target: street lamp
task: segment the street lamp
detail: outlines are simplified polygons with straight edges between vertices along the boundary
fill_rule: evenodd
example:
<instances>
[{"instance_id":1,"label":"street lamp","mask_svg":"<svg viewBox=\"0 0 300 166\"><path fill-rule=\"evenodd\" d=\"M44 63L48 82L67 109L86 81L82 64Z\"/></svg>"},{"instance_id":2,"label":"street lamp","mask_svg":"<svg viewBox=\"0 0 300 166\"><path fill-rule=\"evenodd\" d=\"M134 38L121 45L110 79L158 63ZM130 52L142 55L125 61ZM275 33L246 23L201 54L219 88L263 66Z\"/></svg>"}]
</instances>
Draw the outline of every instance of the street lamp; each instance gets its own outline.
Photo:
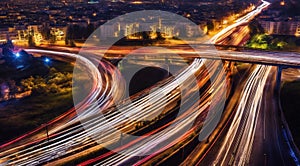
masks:
<instances>
[{"instance_id":1,"label":"street lamp","mask_svg":"<svg viewBox=\"0 0 300 166\"><path fill-rule=\"evenodd\" d=\"M19 52L14 55L17 57L17 58L21 56Z\"/></svg>"},{"instance_id":2,"label":"street lamp","mask_svg":"<svg viewBox=\"0 0 300 166\"><path fill-rule=\"evenodd\" d=\"M49 63L50 61L50 59L49 58L45 58L44 62Z\"/></svg>"}]
</instances>

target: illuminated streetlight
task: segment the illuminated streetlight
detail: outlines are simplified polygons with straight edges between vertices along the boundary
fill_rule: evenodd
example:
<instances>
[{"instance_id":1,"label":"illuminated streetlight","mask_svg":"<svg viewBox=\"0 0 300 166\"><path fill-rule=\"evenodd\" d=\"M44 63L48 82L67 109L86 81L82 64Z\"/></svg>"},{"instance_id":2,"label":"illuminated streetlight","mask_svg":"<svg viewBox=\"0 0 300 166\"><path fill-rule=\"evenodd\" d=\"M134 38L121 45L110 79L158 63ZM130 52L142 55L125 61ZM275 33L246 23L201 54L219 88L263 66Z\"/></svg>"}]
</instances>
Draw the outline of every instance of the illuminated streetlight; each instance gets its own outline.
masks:
<instances>
[{"instance_id":1,"label":"illuminated streetlight","mask_svg":"<svg viewBox=\"0 0 300 166\"><path fill-rule=\"evenodd\" d=\"M14 55L17 57L17 58L21 56L19 52Z\"/></svg>"},{"instance_id":2,"label":"illuminated streetlight","mask_svg":"<svg viewBox=\"0 0 300 166\"><path fill-rule=\"evenodd\" d=\"M49 63L50 61L50 59L49 58L45 58L44 61L44 62Z\"/></svg>"},{"instance_id":3,"label":"illuminated streetlight","mask_svg":"<svg viewBox=\"0 0 300 166\"><path fill-rule=\"evenodd\" d=\"M223 20L223 24L225 25L228 24L228 20Z\"/></svg>"}]
</instances>

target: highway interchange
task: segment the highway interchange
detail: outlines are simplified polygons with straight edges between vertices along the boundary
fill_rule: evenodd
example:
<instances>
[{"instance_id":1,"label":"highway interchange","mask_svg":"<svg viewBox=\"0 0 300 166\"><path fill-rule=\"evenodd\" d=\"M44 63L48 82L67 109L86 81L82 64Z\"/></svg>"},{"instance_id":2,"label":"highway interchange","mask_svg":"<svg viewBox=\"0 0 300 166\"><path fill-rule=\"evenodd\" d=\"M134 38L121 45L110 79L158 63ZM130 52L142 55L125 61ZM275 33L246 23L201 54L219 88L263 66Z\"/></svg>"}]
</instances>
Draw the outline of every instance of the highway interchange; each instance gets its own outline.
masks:
<instances>
[{"instance_id":1,"label":"highway interchange","mask_svg":"<svg viewBox=\"0 0 300 166\"><path fill-rule=\"evenodd\" d=\"M180 46L173 51L185 58L194 59L189 66L172 78L164 80L155 85L157 89L149 93L151 89L147 89L130 99L121 100L125 92L119 87L124 87L124 81L120 72L111 64L107 61L100 61L94 56L87 57L65 52L33 49L25 50L34 54L48 54L53 56L74 58L79 65L84 69L91 80L93 86L89 88L90 92L83 101L79 102L74 108L49 123L49 139L45 136L44 125L0 147L0 165L38 165L42 164L57 165L71 161L81 156L87 156L94 151L98 156L89 158L77 164L82 165L146 165L150 163L163 164L169 157L182 155L194 161L191 165L198 165L202 162L211 165L272 165L280 163L282 165L299 164L298 157L294 158L289 155L279 153L283 151L294 151L291 147L285 145L286 141L281 134L284 128L275 115L278 101L274 101L275 94L266 92L272 92L276 83L276 65L282 65L295 67L300 66L299 54L292 53L253 51L222 51L201 46L196 51ZM211 135L198 143L196 148L189 151L189 146L197 140L206 119L211 111L222 110L231 90L232 81L230 79L231 72L226 72L228 68L232 71L232 64L210 59L218 59L257 63L266 65L253 65L248 75L243 78L244 82L240 84L235 106L230 112L224 110L224 125L215 127ZM215 43L219 39L230 34L233 29L251 20L270 4L263 0L261 5L254 10L223 30L211 39L210 43ZM157 52L144 52L137 54L136 60L141 59L148 60L155 59ZM169 115L177 114L179 102L183 108L174 120L168 120ZM153 125L159 121L167 122L153 129ZM185 153L198 153L203 155L197 157L189 156ZM134 134L141 132L142 136L133 136ZM104 151L102 147L107 147L111 151ZM216 75L213 81L209 80L212 75ZM148 123L139 124L147 119ZM214 146L216 141L220 146ZM273 102L273 106L266 106ZM271 131L266 130L267 126ZM95 53L101 54L101 51Z\"/></svg>"}]
</instances>

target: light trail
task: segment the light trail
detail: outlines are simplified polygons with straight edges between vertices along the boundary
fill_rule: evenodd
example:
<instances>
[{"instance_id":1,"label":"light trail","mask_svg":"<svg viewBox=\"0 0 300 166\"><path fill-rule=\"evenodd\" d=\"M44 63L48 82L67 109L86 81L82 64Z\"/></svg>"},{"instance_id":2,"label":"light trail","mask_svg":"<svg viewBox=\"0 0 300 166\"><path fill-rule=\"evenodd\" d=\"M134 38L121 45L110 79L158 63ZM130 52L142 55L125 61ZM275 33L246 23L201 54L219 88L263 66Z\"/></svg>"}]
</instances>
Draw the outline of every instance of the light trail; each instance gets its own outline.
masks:
<instances>
[{"instance_id":1,"label":"light trail","mask_svg":"<svg viewBox=\"0 0 300 166\"><path fill-rule=\"evenodd\" d=\"M117 153L116 156L113 156L106 160L99 163L100 164L104 164L108 165L115 164L120 164L125 161L130 159L128 158L130 157L119 156ZM148 151L146 149L147 149L151 148L151 145L150 147L146 145L144 141L143 143L136 147L135 145L133 149L126 149L127 153L128 153L134 156L139 155L143 152ZM259 13L262 11L258 8L259 9L255 11L257 15ZM231 27L233 28L234 26L236 27L240 25L236 24ZM166 140L162 139L159 141L160 143L164 141ZM245 17L244 21L248 19L250 19ZM152 141L148 140L150 143L154 141ZM147 147L144 149L141 147ZM181 126L177 128L180 129ZM242 24L242 23L243 22L239 23ZM217 35L216 38L218 38ZM251 15L253 14L252 12ZM220 36L222 35L221 33ZM264 1L263 3L265 3ZM154 52L153 54L155 54ZM159 101L158 99L157 101ZM132 115L131 113L130 115ZM188 117L187 119L189 119ZM174 133L176 133L175 131ZM178 133L178 130L177 131Z\"/></svg>"},{"instance_id":2,"label":"light trail","mask_svg":"<svg viewBox=\"0 0 300 166\"><path fill-rule=\"evenodd\" d=\"M259 6L257 8L246 15L242 17L235 21L235 23L221 30L221 31L211 38L209 42L206 43L210 44L213 43L217 43L217 40L221 39L223 35L224 36L228 36L228 33L232 31L235 28L245 23L247 23L257 16L263 9L267 8L270 4L269 2L262 0L262 4Z\"/></svg>"},{"instance_id":3,"label":"light trail","mask_svg":"<svg viewBox=\"0 0 300 166\"><path fill-rule=\"evenodd\" d=\"M93 82L92 95L89 95L88 99L84 101L84 104L76 106L76 111L79 112L79 115L72 118L65 123L60 123L60 126L49 130L50 137L52 133L58 134L56 132L60 131L74 124L79 123L81 119L89 116L96 113L92 112L100 108L104 109L104 108L108 107L111 99L111 95L115 92L111 92L111 90L115 90L120 87L120 84L122 84L120 73L111 73L116 71L113 67L100 62L99 64L104 72L100 73L97 67L89 60L76 54L65 53L63 52L51 51L32 49L25 50L32 53L37 53L52 54L70 57L76 58L79 64L84 64L84 66L91 75L94 80ZM4 158L9 158L17 154L21 154L29 151L34 149L42 145L48 144L45 137L39 141L40 143L34 141L19 145L17 143L19 142L10 142L16 144L16 146L0 153L1 158L0 160L1 162L5 161ZM36 134L36 130L28 135ZM106 83L105 88L103 90L103 83ZM113 78L107 80L108 75ZM25 158L19 160L26 160L28 157L23 157ZM109 92L108 86L112 87ZM74 126L72 128L78 128L78 126ZM112 85L108 85L108 83L113 83ZM62 131L60 133L64 133L67 131ZM87 105L89 107L87 110ZM123 91L119 91L120 93ZM8 155L5 157L3 156Z\"/></svg>"},{"instance_id":4,"label":"light trail","mask_svg":"<svg viewBox=\"0 0 300 166\"><path fill-rule=\"evenodd\" d=\"M209 46L205 47L195 45L195 50L188 49L187 50L185 46L177 47L177 49L172 51L177 54L181 54L181 57L193 59L194 58L198 58L209 59L214 60L214 59L218 60L220 59L230 61L235 61L249 63L254 63L270 65L281 65L293 67L297 67L300 66L300 54L296 52L263 51L257 50L246 50L239 52L240 51L221 50L217 50L214 48L209 48ZM152 59L159 58L158 53L154 52L148 52L146 53L136 53L130 57L132 61L133 60L137 60ZM175 57L169 56L170 59L174 58L175 59L179 57ZM147 54L147 56L144 55Z\"/></svg>"},{"instance_id":5,"label":"light trail","mask_svg":"<svg viewBox=\"0 0 300 166\"><path fill-rule=\"evenodd\" d=\"M36 53L49 54L53 54L58 55L62 57L65 57L78 58L78 64L80 64L84 66L87 72L95 76L90 78L92 78L94 83L91 92L96 92L94 93L90 93L84 101L83 101L76 106L78 107L82 107L82 108L96 98L96 97L102 89L101 85L103 81L103 80L100 79L100 74L96 67L87 59L76 54L73 54L55 51L51 51L35 49L26 49L27 52ZM39 131L43 129L45 127L39 127L33 131L26 134L18 138L3 145L1 145L1 149L14 143L18 143L18 141L25 138L37 133ZM64 114L47 123L49 125L57 122L65 118L71 114L75 112L75 111L76 110L72 109L71 110ZM83 103L87 103L87 104L83 104Z\"/></svg>"},{"instance_id":6,"label":"light trail","mask_svg":"<svg viewBox=\"0 0 300 166\"><path fill-rule=\"evenodd\" d=\"M225 85L222 75L225 73L218 73L219 78L208 88L206 90L201 99L197 101L194 105L187 109L181 117L177 117L174 122L169 122L173 125L155 135L154 137L148 136L143 137L142 140L136 141L135 139L130 147L126 146L119 154L119 152L101 161L102 157L100 156L100 161L95 165L123 165L130 164L134 163L136 156L140 156L139 161L134 165L139 165L148 160L167 149L168 149L177 144L188 138L188 136L195 132L196 128L201 128L194 126L192 128L188 128L195 122L195 119L204 113L207 113L209 107L214 107L211 102L213 95L209 94L214 92L216 96L224 93ZM90 162L96 162L94 161L98 159L94 159L81 164L79 165L86 165L93 164ZM148 157L142 156L148 153L152 154ZM223 99L221 95L218 99ZM200 78L204 78L201 74ZM214 111L218 108L213 108ZM153 149L155 152L151 153ZM121 155L125 153L127 155Z\"/></svg>"},{"instance_id":7,"label":"light trail","mask_svg":"<svg viewBox=\"0 0 300 166\"><path fill-rule=\"evenodd\" d=\"M76 126L71 128L71 131L65 132L57 133L58 137L52 139L48 142L44 142L17 152L1 158L1 160L6 158L10 160L9 164L25 165L32 164L36 164L47 161L52 160L60 156L58 153L64 155L70 146L70 142L78 142L78 140L88 140L85 142L80 142L80 144L94 142L94 140L90 139L91 133L96 136L103 135L105 132L112 137L111 141L115 141L115 133L110 131L111 130L105 131L111 126L118 126L122 124L127 120L126 116L113 113L111 117L97 117L90 120L83 125L86 126L85 130ZM165 96L158 96L162 93L159 91L164 90L164 94L167 94L178 87L181 83L186 81L187 78L192 76L194 72L200 69L202 63L198 60L195 60L192 65L191 65L172 82L152 95L153 98L163 99ZM120 111L123 112L130 113L127 115L135 115L136 119L141 121L143 118L151 113L153 113L153 109L149 109L149 103L145 102L146 98L143 98L133 103L133 104L142 105L141 107L144 111L137 111L136 109L132 109L132 105L125 107L126 111ZM93 106L91 112L95 111Z\"/></svg>"},{"instance_id":8,"label":"light trail","mask_svg":"<svg viewBox=\"0 0 300 166\"><path fill-rule=\"evenodd\" d=\"M29 145L18 147L14 149L15 153L0 153L0 161L5 161L12 165L35 165L47 162L56 159L61 156L69 154L79 148L85 148L95 143L95 141L91 137L111 140L107 143L110 144L119 140L118 133L119 132L111 131L111 127L122 126L121 129L130 130L130 125L123 125L129 122L133 124L137 121L141 121L148 116L151 116L156 113L157 109L163 106L160 101L165 100L166 103L174 101L178 97L178 93L170 94L172 92L177 89L179 85L184 85L189 82L191 76L201 68L203 62L196 59L189 67L178 76L175 80L163 85L160 89L154 92L151 97L155 102L149 104L147 96L145 96L129 104L127 103L121 106L119 112L112 112L105 117L90 117L93 115L97 115L101 109L105 108L113 102L100 92L104 91L110 97L113 93L114 90L119 88L114 84L109 87L108 83L103 91L100 86L93 87L96 89L89 101L90 105L81 110L82 113L80 118L75 118L58 129L51 132L56 134L49 142L46 141ZM146 152L160 143L165 141L164 135L159 135L153 140L148 142L148 144L144 142L140 147L133 149L128 149L127 152L133 155L136 155L143 151ZM208 104L206 103L200 110L189 115L190 118L185 118L179 122L177 128L171 128L163 134L168 134L169 137L174 134L184 130L186 126L192 122L192 117L193 117L204 111ZM230 27L232 29L253 18L262 10L270 4L262 0L263 4L254 11L250 13ZM109 164L126 162L129 158L120 156L116 156L109 160L101 161ZM110 74L99 75L94 68L92 72L98 79L109 80ZM85 121L81 121L85 127L84 131L80 126L82 125L76 125L80 120L84 120L85 118L92 118ZM81 62L88 66L94 64L84 60ZM214 42L220 37L216 36L210 41ZM114 80L121 79L113 74L112 75ZM217 35L221 36L225 34L225 30ZM134 119L129 120L126 118L134 116ZM229 25L226 30L227 31L231 30ZM94 100L98 101L97 103L93 103Z\"/></svg>"},{"instance_id":9,"label":"light trail","mask_svg":"<svg viewBox=\"0 0 300 166\"><path fill-rule=\"evenodd\" d=\"M264 89L268 76L270 72L271 68L270 66L259 66L261 65L255 67L254 71L253 71L248 79L242 92L241 99L231 125L223 143L213 164L214 165L244 165L248 163L252 148L253 144L254 135L256 128L257 117L258 117L260 110L260 106Z\"/></svg>"}]
</instances>

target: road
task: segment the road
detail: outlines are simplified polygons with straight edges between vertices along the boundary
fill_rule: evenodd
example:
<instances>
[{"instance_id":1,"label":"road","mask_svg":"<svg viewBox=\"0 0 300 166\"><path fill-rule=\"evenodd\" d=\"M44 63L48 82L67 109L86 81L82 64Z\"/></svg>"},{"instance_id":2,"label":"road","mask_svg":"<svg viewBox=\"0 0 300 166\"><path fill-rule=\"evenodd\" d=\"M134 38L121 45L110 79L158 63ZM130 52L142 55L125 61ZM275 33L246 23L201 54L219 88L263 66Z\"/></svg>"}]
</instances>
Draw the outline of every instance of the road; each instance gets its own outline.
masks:
<instances>
[{"instance_id":1,"label":"road","mask_svg":"<svg viewBox=\"0 0 300 166\"><path fill-rule=\"evenodd\" d=\"M209 108L219 109L219 105L210 102L212 95L220 98L217 102L223 101L224 89L224 79L217 69L219 65L215 63L209 63L204 66L211 66L218 76L216 81L206 88L200 99L195 99L190 96L196 96L198 89L203 88L209 78L202 66L210 59L220 59L277 65L300 66L300 57L295 53L291 53L252 51L238 52L217 50L213 48L195 45L196 51L184 46L175 47L175 52L185 58L195 58L193 63L174 78L165 80L156 85L157 89L148 96L149 88L144 91L133 100L126 100L113 107L108 107L115 104L111 99L113 95L121 96L118 82L122 79L119 73L114 74L114 66L97 61L97 55L89 57L91 59L84 58L81 63L85 66L94 66L90 73L97 78L94 85L90 98L79 107L79 118L72 118L65 123L51 130L49 141L44 136L40 140L19 144L14 142L9 145L9 149L1 149L0 156L0 162L12 165L36 165L48 163L54 165L66 162L66 158L73 159L86 155L88 149L90 153L99 151L105 146L112 147L113 151L107 152L95 158L85 161L81 165L95 164L100 165L142 165L150 161L157 160L157 156L170 155L170 150L183 149L182 143L188 143L194 134L197 134L203 123L203 116L207 114ZM288 158L279 153L284 145L280 137L280 131L279 122L274 121L276 109L272 105L262 109L260 108L270 102L272 94L264 95L266 91L272 89L272 83L267 84L272 70L272 66L256 65L246 82L244 87L241 91L241 97L235 111L232 121L229 125L227 133L221 142L221 146L215 147L217 151L212 158L207 159L211 165L239 165L256 164L263 165L283 163L281 159ZM147 119L150 123L156 122L155 118L163 112L162 116L174 112L181 95L189 100L187 109L175 119L152 131L150 125L138 123ZM209 44L225 39L235 28L248 22L269 5L267 1L262 1L262 5L223 30L210 40ZM155 51L136 53L136 60L142 59L150 61L157 58L159 50ZM137 137L126 142L128 137L127 133L137 132L137 126L147 129L143 137ZM128 47L124 49L111 49L108 53L122 56L136 47ZM26 51L60 55L64 57L65 53L39 50L28 50ZM196 75L200 81L193 85L193 79ZM178 86L185 90L185 94L180 93ZM252 146L256 143L263 145L263 150L258 146ZM95 67L95 63L100 64L100 69ZM99 49L97 54L104 54ZM267 112L263 110L274 110ZM198 59L200 55L203 59ZM196 118L198 122L194 124ZM90 51L96 52L91 48Z\"/></svg>"},{"instance_id":2,"label":"road","mask_svg":"<svg viewBox=\"0 0 300 166\"><path fill-rule=\"evenodd\" d=\"M61 134L77 127L71 127L77 124L78 129L78 122L80 125L81 120L85 118L94 114L99 110L105 109L113 104L112 99L112 94L117 100L119 95L122 96L122 91L117 89L123 85L120 75L113 65L106 63L102 62L98 62L99 66L95 66L92 61L79 55L62 52L49 51L43 50L29 49L25 50L31 53L48 54L52 54L56 56L65 56L71 58L76 58L78 64L85 72L87 74L91 76L92 86L89 94L83 101L78 103L75 107L75 109L72 109L64 114L51 121L47 123L47 127L49 131L49 138L57 138ZM28 164L33 161L25 157L23 158L19 158L18 154L29 152L30 155L33 152L37 152L32 149L39 147L45 148L43 146L48 143L48 139L45 133L45 126L42 126L1 146L0 158L0 162L8 164L7 162L12 162L14 157L17 160L24 162L24 160L28 160Z\"/></svg>"},{"instance_id":3,"label":"road","mask_svg":"<svg viewBox=\"0 0 300 166\"><path fill-rule=\"evenodd\" d=\"M135 121L141 121L148 116L150 116L156 112L152 111L160 111L154 108L159 108L163 102L156 102L170 99L163 94L169 94L184 82L193 82L190 80L193 75L193 73L197 71L201 68L202 64L200 60L196 60L189 67L174 80L162 88L153 93L151 103L147 102L149 96L145 96L133 103L125 103L119 111L123 112L123 114L119 114L118 112L113 112L104 117L96 113L100 109L98 105L99 103L95 106L88 107L84 112L92 112L94 116L88 119L81 124L72 123L73 125L69 128L55 133L52 138L48 141L35 142L32 144L15 148L14 149L15 152L11 153L11 149L7 151L1 152L1 161L9 160L9 164L25 165L32 164L34 165L50 161L61 156L83 148L88 147L92 144L95 144L95 138L97 141L101 135L101 141L109 141L105 143L108 143L120 140L119 139L118 135L121 135L116 131L111 129L110 126L123 126L130 129L135 125ZM128 117L134 117L134 121L130 124L128 121ZM129 123L130 125L124 126L123 123ZM83 131L82 124L85 128Z\"/></svg>"},{"instance_id":4,"label":"road","mask_svg":"<svg viewBox=\"0 0 300 166\"><path fill-rule=\"evenodd\" d=\"M196 122L200 124L204 121L194 121L209 112L209 106L213 107L212 110L217 110L220 105L215 103L221 103L225 101L226 88L225 87L224 77L222 77L222 73L218 73L219 78L201 94L201 98L199 100L195 100L195 90L197 93L197 89L203 87L206 83L208 79L205 81L202 80L209 77L208 75L204 76L201 71L198 76L201 81L198 84L199 88L190 88L190 79L180 86L185 91L193 91L188 93L188 102L190 106L181 108L184 109L175 120L165 123L165 125L160 128L153 130L148 133L129 142L126 145L119 147L112 151L102 155L96 158L92 159L78 165L87 165L91 164L102 165L132 165L134 164L139 165L151 159L157 155L169 149L175 149L181 143L187 141L190 137L191 133L195 133L199 129L201 125L197 126L192 125ZM211 101L213 95L218 101ZM211 63L217 67L215 62ZM215 70L216 72L220 72L219 70ZM182 94L184 99L186 97ZM188 73L192 73L190 70ZM151 154L148 157L147 154Z\"/></svg>"},{"instance_id":5,"label":"road","mask_svg":"<svg viewBox=\"0 0 300 166\"><path fill-rule=\"evenodd\" d=\"M259 14L260 14L262 10L266 9L270 4L269 2L262 0L262 4L259 6L254 10L242 17L236 20L235 23L225 28L220 32L211 38L209 42L207 42L208 44L213 43L217 43L218 40L221 40L226 37L232 33L232 30L241 25L245 23L249 23L252 20Z\"/></svg>"},{"instance_id":6,"label":"road","mask_svg":"<svg viewBox=\"0 0 300 166\"><path fill-rule=\"evenodd\" d=\"M207 46L199 45L192 45L193 47L189 45L185 46L169 46L168 49L170 49L172 53L177 55L170 55L161 52L165 51L165 48L159 49L157 48L153 50L150 49L146 50L138 50L133 54L131 54L129 58L132 60L140 61L145 60L152 60L154 61L158 59L169 59L175 62L180 61L185 62L181 60L185 58L190 59L198 58L211 59L220 59L224 60L241 62L262 64L269 65L284 65L290 67L300 67L300 54L296 52L265 51L259 50L244 50L240 51L224 50L219 50L213 45L205 45ZM105 55L104 57L111 60L118 59L122 58L137 47L124 46L118 46L113 48L108 51L109 55ZM93 51L100 55L104 55L102 50L95 51L91 49L88 51Z\"/></svg>"},{"instance_id":7,"label":"road","mask_svg":"<svg viewBox=\"0 0 300 166\"><path fill-rule=\"evenodd\" d=\"M235 111L234 116L227 127L225 125L225 130L222 130L221 137L210 146L212 147L198 162L198 164L215 165L295 165L299 164L296 153L287 140L286 135L286 130L283 126L279 113L278 106L278 99L275 93L276 79L277 70L276 67L256 65L255 69L248 78L243 90L235 93L241 93L240 101Z\"/></svg>"},{"instance_id":8,"label":"road","mask_svg":"<svg viewBox=\"0 0 300 166\"><path fill-rule=\"evenodd\" d=\"M270 74L265 87L265 92L269 93L264 93L262 102L261 109L262 110L258 116L257 129L255 134L254 141L258 146L253 146L253 154L250 159L249 164L250 165L299 165L299 161L295 151L288 141L287 134L287 130L284 124L285 123L282 118L283 114L280 109L279 103L278 92L274 91L276 84L277 69L273 67Z\"/></svg>"},{"instance_id":9,"label":"road","mask_svg":"<svg viewBox=\"0 0 300 166\"><path fill-rule=\"evenodd\" d=\"M244 88L241 93L242 93L241 99L230 127L220 148L215 159L212 164L215 165L244 165L248 164L252 149L254 137L256 129L257 118L260 111L260 104L262 99L262 95L264 91L264 87L270 71L271 67L263 66L257 66L251 74Z\"/></svg>"}]
</instances>

